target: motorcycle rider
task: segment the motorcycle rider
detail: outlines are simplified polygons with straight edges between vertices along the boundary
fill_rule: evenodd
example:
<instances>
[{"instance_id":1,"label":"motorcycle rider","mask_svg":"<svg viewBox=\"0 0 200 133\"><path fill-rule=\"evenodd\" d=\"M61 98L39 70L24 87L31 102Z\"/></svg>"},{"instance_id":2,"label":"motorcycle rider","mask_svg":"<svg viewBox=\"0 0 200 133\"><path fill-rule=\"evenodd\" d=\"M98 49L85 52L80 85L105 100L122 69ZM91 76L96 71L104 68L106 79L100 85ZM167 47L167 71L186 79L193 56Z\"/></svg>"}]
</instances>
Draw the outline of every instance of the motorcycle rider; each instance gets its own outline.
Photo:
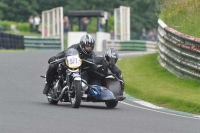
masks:
<instances>
[{"instance_id":1,"label":"motorcycle rider","mask_svg":"<svg viewBox=\"0 0 200 133\"><path fill-rule=\"evenodd\" d=\"M125 85L121 70L117 67L116 63L118 60L119 56L117 50L114 49L114 48L110 48L106 50L104 55L102 56L96 56L95 58L95 62L97 66L98 66L96 70L90 70L89 74L90 80L91 78L90 83L92 85L100 85L102 79L103 79L110 74L108 73L114 74L119 81L121 85L121 93L123 94L125 86Z\"/></svg>"},{"instance_id":2,"label":"motorcycle rider","mask_svg":"<svg viewBox=\"0 0 200 133\"><path fill-rule=\"evenodd\" d=\"M94 63L95 65L95 59L94 61L95 53L93 51L95 44L95 40L92 35L87 34L81 37L83 38L80 39L80 43L76 44L73 45L68 48L75 48L79 53L80 58ZM55 59L63 58L65 56L65 52L67 49L63 51L52 57L48 60L49 65L48 69L46 73L46 83L43 91L44 92L42 93L47 95L50 89L55 77L57 73L57 64L50 64L50 62L57 60ZM94 67L96 66L88 66L88 64L84 64L84 62L81 67L82 71L81 75L82 79L85 79L87 83L88 79L88 75L86 69L89 67L93 70L97 69Z\"/></svg>"}]
</instances>

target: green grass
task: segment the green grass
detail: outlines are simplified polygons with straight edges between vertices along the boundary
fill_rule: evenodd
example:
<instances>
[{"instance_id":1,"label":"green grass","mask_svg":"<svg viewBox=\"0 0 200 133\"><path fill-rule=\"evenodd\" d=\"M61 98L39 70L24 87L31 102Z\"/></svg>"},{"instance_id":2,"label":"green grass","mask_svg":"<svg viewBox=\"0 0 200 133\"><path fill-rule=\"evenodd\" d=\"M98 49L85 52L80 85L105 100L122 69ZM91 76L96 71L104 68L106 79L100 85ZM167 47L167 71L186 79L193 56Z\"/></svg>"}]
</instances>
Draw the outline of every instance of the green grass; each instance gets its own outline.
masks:
<instances>
[{"instance_id":1,"label":"green grass","mask_svg":"<svg viewBox=\"0 0 200 133\"><path fill-rule=\"evenodd\" d=\"M20 31L19 33L15 33L12 31L7 31L4 33L14 34L19 35L30 36L34 36L41 37L43 35L41 34L32 32Z\"/></svg>"},{"instance_id":2,"label":"green grass","mask_svg":"<svg viewBox=\"0 0 200 133\"><path fill-rule=\"evenodd\" d=\"M192 35L190 36L200 37L200 28L199 24L200 20L200 4L199 0L175 0L177 1L171 0L162 0L158 6L161 12L160 13L158 16L169 26L185 34Z\"/></svg>"},{"instance_id":3,"label":"green grass","mask_svg":"<svg viewBox=\"0 0 200 133\"><path fill-rule=\"evenodd\" d=\"M123 59L118 62L118 66L121 68L125 82L125 92L137 98L142 99L163 107L174 109L191 113L200 114L200 82L195 80L182 78L178 77L174 75L169 72L159 64L158 59L157 61L158 53L152 54L142 56L126 58Z\"/></svg>"}]
</instances>

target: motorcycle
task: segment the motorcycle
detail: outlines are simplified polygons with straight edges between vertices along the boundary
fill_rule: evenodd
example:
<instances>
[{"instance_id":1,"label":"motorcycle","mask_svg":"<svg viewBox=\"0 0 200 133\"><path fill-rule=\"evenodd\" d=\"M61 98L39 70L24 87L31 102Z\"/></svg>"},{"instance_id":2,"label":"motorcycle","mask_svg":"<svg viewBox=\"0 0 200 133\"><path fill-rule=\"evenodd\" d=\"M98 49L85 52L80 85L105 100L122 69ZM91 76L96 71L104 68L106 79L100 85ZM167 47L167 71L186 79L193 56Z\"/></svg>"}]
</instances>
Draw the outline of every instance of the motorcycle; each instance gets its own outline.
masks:
<instances>
[{"instance_id":1,"label":"motorcycle","mask_svg":"<svg viewBox=\"0 0 200 133\"><path fill-rule=\"evenodd\" d=\"M97 85L89 85L85 80L81 79L81 71L82 63L85 62L90 64L91 65L95 65L95 64L86 60L80 59L79 54L77 50L73 48L69 48L65 53L65 57L64 58L58 59L50 63L50 64L54 64L55 63L58 65L57 70L57 74L51 88L50 89L48 94L47 95L47 99L50 104L56 104L60 101L61 102L70 102L73 108L79 108L81 104L82 100L84 102L105 102L106 106L109 108L113 108L117 106L118 102L124 100L123 94L121 94L119 86L120 86L118 81L114 78L108 78L107 76L101 86ZM45 78L44 82L46 82L46 76L42 76L40 77Z\"/></svg>"}]
</instances>

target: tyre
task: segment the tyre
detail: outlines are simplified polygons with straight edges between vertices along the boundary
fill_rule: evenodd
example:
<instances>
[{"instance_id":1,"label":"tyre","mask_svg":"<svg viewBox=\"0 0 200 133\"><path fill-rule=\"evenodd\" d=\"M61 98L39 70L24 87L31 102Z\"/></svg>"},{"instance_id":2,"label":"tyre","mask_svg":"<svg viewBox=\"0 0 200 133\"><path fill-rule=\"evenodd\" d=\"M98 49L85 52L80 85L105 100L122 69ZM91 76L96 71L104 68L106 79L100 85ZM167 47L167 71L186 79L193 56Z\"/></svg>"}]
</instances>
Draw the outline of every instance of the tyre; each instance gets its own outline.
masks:
<instances>
[{"instance_id":1,"label":"tyre","mask_svg":"<svg viewBox=\"0 0 200 133\"><path fill-rule=\"evenodd\" d=\"M113 101L115 100L111 101L106 101L105 103L108 108L115 108L117 106L118 102L119 101Z\"/></svg>"},{"instance_id":2,"label":"tyre","mask_svg":"<svg viewBox=\"0 0 200 133\"><path fill-rule=\"evenodd\" d=\"M82 85L81 87L81 81L78 80L77 82L76 80L72 83L74 83L73 88L74 86L73 91L73 93L70 98L70 101L73 108L79 108L81 103L82 94L81 89Z\"/></svg>"}]
</instances>

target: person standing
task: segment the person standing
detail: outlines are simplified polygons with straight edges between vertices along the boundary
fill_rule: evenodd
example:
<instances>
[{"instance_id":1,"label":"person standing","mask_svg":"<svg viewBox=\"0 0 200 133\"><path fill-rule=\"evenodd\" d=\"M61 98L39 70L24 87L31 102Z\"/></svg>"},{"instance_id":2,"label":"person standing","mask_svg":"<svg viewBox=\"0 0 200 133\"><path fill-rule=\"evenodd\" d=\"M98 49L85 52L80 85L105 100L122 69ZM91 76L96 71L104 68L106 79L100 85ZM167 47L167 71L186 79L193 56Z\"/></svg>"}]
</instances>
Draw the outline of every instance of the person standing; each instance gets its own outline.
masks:
<instances>
[{"instance_id":1,"label":"person standing","mask_svg":"<svg viewBox=\"0 0 200 133\"><path fill-rule=\"evenodd\" d=\"M85 16L82 20L82 24L81 22L82 27L82 31L87 31L87 26L89 22L88 18L86 17Z\"/></svg>"},{"instance_id":2,"label":"person standing","mask_svg":"<svg viewBox=\"0 0 200 133\"><path fill-rule=\"evenodd\" d=\"M144 27L142 30L142 33L140 37L140 40L147 40L147 36L146 29Z\"/></svg>"},{"instance_id":3,"label":"person standing","mask_svg":"<svg viewBox=\"0 0 200 133\"><path fill-rule=\"evenodd\" d=\"M40 18L39 15L36 15L34 19L35 28L35 32L39 33L38 29L39 27L40 22Z\"/></svg>"},{"instance_id":4,"label":"person standing","mask_svg":"<svg viewBox=\"0 0 200 133\"><path fill-rule=\"evenodd\" d=\"M34 30L34 26L33 28L34 24L34 19L32 15L30 16L28 21L29 21L30 28L30 32L33 32Z\"/></svg>"},{"instance_id":5,"label":"person standing","mask_svg":"<svg viewBox=\"0 0 200 133\"><path fill-rule=\"evenodd\" d=\"M65 16L63 21L64 29L64 34L68 34L69 28L69 20L67 16Z\"/></svg>"}]
</instances>

